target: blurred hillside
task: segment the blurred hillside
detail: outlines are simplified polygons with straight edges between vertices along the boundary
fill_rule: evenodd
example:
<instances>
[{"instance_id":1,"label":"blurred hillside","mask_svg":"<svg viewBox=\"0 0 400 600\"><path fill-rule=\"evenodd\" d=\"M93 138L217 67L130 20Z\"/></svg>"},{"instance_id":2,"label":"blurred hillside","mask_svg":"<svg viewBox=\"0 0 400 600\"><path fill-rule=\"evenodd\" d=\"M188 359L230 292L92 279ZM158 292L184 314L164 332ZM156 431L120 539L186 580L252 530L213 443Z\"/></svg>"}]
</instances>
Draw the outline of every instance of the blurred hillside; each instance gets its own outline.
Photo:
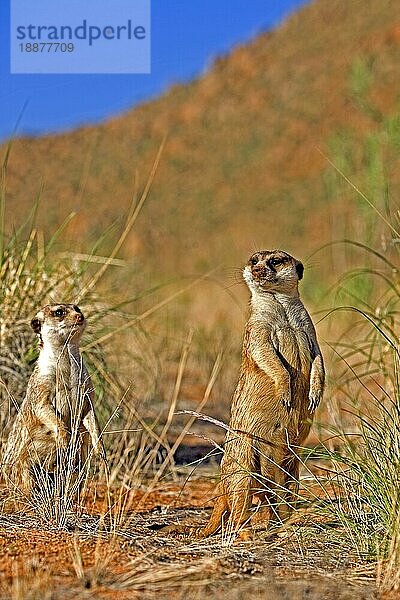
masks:
<instances>
[{"instance_id":1,"label":"blurred hillside","mask_svg":"<svg viewBox=\"0 0 400 600\"><path fill-rule=\"evenodd\" d=\"M89 240L95 241L118 218L121 226L136 189L142 190L163 137L168 137L152 190L136 228L120 252L153 283L204 272L216 265L228 268L240 267L254 249L262 247L281 247L304 259L324 243L347 237L366 238L377 233L353 191L335 173L318 149L328 156L361 187L366 182L374 200L384 206L389 195L397 196L400 188L399 174L400 124L398 108L400 49L400 16L397 0L318 0L305 7L275 31L263 34L225 57L218 58L205 74L190 84L173 86L166 94L100 126L84 128L66 134L14 140L7 168L7 222L9 229L21 222L39 194L38 224L46 231L54 230L71 210L78 213L64 234L74 250L87 249ZM304 283L310 297L323 289L319 282L329 283L323 257L310 260L314 272ZM346 268L346 256L328 270ZM226 279L234 284L233 272ZM206 294L201 297L207 311Z\"/></svg>"}]
</instances>

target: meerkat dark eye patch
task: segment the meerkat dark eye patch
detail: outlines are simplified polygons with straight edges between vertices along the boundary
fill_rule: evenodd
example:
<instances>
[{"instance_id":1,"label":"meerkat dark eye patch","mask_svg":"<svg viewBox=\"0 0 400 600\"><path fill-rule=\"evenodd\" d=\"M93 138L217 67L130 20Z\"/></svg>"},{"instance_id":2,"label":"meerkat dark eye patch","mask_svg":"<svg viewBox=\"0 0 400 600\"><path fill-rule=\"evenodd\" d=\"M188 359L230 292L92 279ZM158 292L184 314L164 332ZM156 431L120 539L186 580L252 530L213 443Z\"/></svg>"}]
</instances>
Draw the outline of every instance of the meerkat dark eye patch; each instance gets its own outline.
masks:
<instances>
[{"instance_id":1,"label":"meerkat dark eye patch","mask_svg":"<svg viewBox=\"0 0 400 600\"><path fill-rule=\"evenodd\" d=\"M64 316L65 314L65 310L60 308L58 309L56 309L53 313L53 315L60 318Z\"/></svg>"},{"instance_id":2,"label":"meerkat dark eye patch","mask_svg":"<svg viewBox=\"0 0 400 600\"><path fill-rule=\"evenodd\" d=\"M287 261L284 259L277 258L273 258L268 261L268 266L269 264L270 268L275 269L276 267L281 265Z\"/></svg>"},{"instance_id":3,"label":"meerkat dark eye patch","mask_svg":"<svg viewBox=\"0 0 400 600\"><path fill-rule=\"evenodd\" d=\"M249 261L252 266L256 265L259 261L259 260L258 256L254 256L252 257L251 257L250 261Z\"/></svg>"},{"instance_id":4,"label":"meerkat dark eye patch","mask_svg":"<svg viewBox=\"0 0 400 600\"><path fill-rule=\"evenodd\" d=\"M277 257L273 258L270 258L268 262L268 264L275 267L276 266L280 266L280 265L288 263L289 259L290 258L284 257Z\"/></svg>"},{"instance_id":5,"label":"meerkat dark eye patch","mask_svg":"<svg viewBox=\"0 0 400 600\"><path fill-rule=\"evenodd\" d=\"M82 314L81 310L80 309L77 305L73 305L74 310L78 313L81 314Z\"/></svg>"},{"instance_id":6,"label":"meerkat dark eye patch","mask_svg":"<svg viewBox=\"0 0 400 600\"><path fill-rule=\"evenodd\" d=\"M35 318L31 320L31 326L34 332L38 334L41 330L41 323L39 319Z\"/></svg>"}]
</instances>

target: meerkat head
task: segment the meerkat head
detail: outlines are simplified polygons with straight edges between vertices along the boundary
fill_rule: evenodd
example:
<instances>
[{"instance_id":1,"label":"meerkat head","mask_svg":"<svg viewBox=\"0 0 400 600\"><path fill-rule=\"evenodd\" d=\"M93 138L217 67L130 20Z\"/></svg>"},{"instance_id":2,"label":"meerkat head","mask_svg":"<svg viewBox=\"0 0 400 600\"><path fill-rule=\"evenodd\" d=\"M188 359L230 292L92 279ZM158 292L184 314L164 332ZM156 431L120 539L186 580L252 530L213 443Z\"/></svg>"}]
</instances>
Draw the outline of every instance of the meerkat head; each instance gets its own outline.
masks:
<instances>
[{"instance_id":1,"label":"meerkat head","mask_svg":"<svg viewBox=\"0 0 400 600\"><path fill-rule=\"evenodd\" d=\"M86 320L79 307L72 304L55 304L44 306L31 321L31 326L34 331L39 337L41 348L46 343L63 346L67 343L71 342L78 343L86 325Z\"/></svg>"},{"instance_id":2,"label":"meerkat head","mask_svg":"<svg viewBox=\"0 0 400 600\"><path fill-rule=\"evenodd\" d=\"M261 293L265 292L274 293L280 293L290 295L296 295L298 288L298 281L302 278L304 269L303 264L284 251L278 250L269 251L268 250L257 252L251 256L243 272L243 276L248 286L252 293Z\"/></svg>"}]
</instances>

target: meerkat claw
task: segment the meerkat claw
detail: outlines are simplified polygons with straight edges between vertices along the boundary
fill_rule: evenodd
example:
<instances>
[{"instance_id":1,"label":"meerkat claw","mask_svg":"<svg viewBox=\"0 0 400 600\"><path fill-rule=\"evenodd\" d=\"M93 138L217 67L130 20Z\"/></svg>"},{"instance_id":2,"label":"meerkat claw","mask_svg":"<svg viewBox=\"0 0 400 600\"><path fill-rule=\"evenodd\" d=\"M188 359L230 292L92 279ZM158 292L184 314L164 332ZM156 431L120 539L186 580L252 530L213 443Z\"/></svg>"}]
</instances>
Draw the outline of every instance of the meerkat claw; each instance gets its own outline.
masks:
<instances>
[{"instance_id":1,"label":"meerkat claw","mask_svg":"<svg viewBox=\"0 0 400 600\"><path fill-rule=\"evenodd\" d=\"M311 393L309 397L308 411L313 412L318 408L321 400L321 395L317 393Z\"/></svg>"},{"instance_id":2,"label":"meerkat claw","mask_svg":"<svg viewBox=\"0 0 400 600\"><path fill-rule=\"evenodd\" d=\"M291 410L292 406L292 401L291 392L289 391L283 395L281 399L281 401L284 407L288 412Z\"/></svg>"}]
</instances>

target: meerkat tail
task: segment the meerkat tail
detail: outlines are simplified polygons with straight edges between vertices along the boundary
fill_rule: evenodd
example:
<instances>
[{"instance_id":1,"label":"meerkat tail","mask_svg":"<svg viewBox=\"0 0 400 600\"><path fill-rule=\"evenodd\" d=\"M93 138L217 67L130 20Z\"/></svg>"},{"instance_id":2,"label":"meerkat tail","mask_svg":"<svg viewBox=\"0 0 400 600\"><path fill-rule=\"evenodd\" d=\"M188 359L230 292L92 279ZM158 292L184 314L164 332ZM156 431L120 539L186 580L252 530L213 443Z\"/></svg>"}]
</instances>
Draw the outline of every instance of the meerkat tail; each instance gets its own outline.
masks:
<instances>
[{"instance_id":1,"label":"meerkat tail","mask_svg":"<svg viewBox=\"0 0 400 600\"><path fill-rule=\"evenodd\" d=\"M222 518L225 512L229 510L226 494L220 494L216 500L210 517L208 523L202 527L197 527L189 525L174 525L166 526L162 528L163 533L174 533L188 535L195 538L199 538L199 539L208 537L214 534L222 525Z\"/></svg>"},{"instance_id":2,"label":"meerkat tail","mask_svg":"<svg viewBox=\"0 0 400 600\"><path fill-rule=\"evenodd\" d=\"M226 494L220 494L216 500L209 520L207 524L203 527L198 529L195 534L197 538L205 538L210 536L217 532L217 531L222 525L222 520L224 513L229 510L227 498Z\"/></svg>"}]
</instances>

